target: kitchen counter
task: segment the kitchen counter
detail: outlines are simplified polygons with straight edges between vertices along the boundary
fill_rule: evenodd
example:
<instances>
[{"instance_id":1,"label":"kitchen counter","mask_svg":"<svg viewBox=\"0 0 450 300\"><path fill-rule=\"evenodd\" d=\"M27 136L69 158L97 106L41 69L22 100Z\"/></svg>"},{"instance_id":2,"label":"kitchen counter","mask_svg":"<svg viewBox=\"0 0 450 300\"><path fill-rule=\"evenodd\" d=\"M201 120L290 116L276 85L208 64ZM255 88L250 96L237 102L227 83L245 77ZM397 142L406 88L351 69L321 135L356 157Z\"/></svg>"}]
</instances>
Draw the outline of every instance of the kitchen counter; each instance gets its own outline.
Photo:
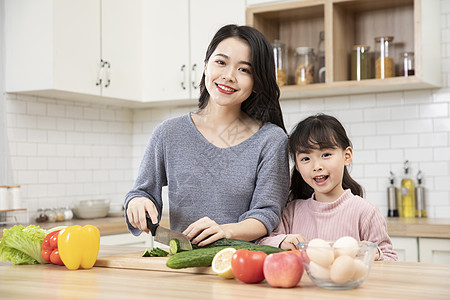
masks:
<instances>
[{"instance_id":1,"label":"kitchen counter","mask_svg":"<svg viewBox=\"0 0 450 300\"><path fill-rule=\"evenodd\" d=\"M450 238L450 219L442 218L387 218L388 232L390 236L420 237L439 238Z\"/></svg>"},{"instance_id":2,"label":"kitchen counter","mask_svg":"<svg viewBox=\"0 0 450 300\"><path fill-rule=\"evenodd\" d=\"M245 284L235 280L227 280L215 275L194 274L177 272L173 270L163 271L154 271L97 267L87 270L68 271L65 267L54 265L36 265L14 266L9 264L0 266L0 294L2 299L154 299L301 299L408 299L447 299L450 292L450 286L448 281L450 277L450 266L418 263L386 262L374 262L371 273L365 282L357 289L341 291L326 290L316 287L309 279L306 272L297 287L289 289L272 288L265 282L257 284ZM137 252L136 248L130 248L114 246L102 246L99 256Z\"/></svg>"},{"instance_id":3,"label":"kitchen counter","mask_svg":"<svg viewBox=\"0 0 450 300\"><path fill-rule=\"evenodd\" d=\"M427 237L438 238L450 238L450 219L442 218L413 218L409 219L405 218L386 218L389 236ZM42 228L47 229L58 226L82 225L90 224L96 226L100 231L101 235L107 235L124 233L128 232L124 217L105 217L107 218L91 219L75 219L63 222L43 223L34 223ZM168 216L164 215L161 221L161 225L168 228L169 226L169 221ZM12 225L5 227L0 227L0 239L2 236L3 232L2 228L10 228ZM29 224L21 224L26 226Z\"/></svg>"}]
</instances>

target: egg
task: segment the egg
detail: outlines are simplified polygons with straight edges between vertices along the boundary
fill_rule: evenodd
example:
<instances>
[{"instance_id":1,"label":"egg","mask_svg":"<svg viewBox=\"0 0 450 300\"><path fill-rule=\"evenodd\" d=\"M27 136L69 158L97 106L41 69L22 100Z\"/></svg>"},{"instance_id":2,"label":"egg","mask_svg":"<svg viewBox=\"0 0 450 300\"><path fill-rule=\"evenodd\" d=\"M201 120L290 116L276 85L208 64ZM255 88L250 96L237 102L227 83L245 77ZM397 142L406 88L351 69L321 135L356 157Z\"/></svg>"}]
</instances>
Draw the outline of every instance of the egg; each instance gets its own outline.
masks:
<instances>
[{"instance_id":1,"label":"egg","mask_svg":"<svg viewBox=\"0 0 450 300\"><path fill-rule=\"evenodd\" d=\"M364 277L366 275L367 271L366 264L365 266L364 262L358 259L356 259L354 260L355 266L355 272L353 276L353 279L360 279Z\"/></svg>"},{"instance_id":2,"label":"egg","mask_svg":"<svg viewBox=\"0 0 450 300\"><path fill-rule=\"evenodd\" d=\"M334 257L334 252L333 248L329 244L329 243L321 239L316 238L312 240L308 243L307 254L310 260L323 267L328 267L333 263Z\"/></svg>"},{"instance_id":3,"label":"egg","mask_svg":"<svg viewBox=\"0 0 450 300\"><path fill-rule=\"evenodd\" d=\"M353 277L355 273L355 263L354 259L349 256L345 255L341 256L339 256L333 263L330 268L330 276L332 281L338 284L346 283L348 281L353 278Z\"/></svg>"},{"instance_id":4,"label":"egg","mask_svg":"<svg viewBox=\"0 0 450 300\"><path fill-rule=\"evenodd\" d=\"M358 241L352 237L348 236L345 236L340 238L333 244L333 248L335 249L335 257L339 257L340 256L345 255L349 256L353 258L356 256L358 249Z\"/></svg>"},{"instance_id":5,"label":"egg","mask_svg":"<svg viewBox=\"0 0 450 300\"><path fill-rule=\"evenodd\" d=\"M317 279L324 280L330 280L330 269L327 267L323 267L311 261L309 265L309 269L311 276L312 276Z\"/></svg>"}]
</instances>

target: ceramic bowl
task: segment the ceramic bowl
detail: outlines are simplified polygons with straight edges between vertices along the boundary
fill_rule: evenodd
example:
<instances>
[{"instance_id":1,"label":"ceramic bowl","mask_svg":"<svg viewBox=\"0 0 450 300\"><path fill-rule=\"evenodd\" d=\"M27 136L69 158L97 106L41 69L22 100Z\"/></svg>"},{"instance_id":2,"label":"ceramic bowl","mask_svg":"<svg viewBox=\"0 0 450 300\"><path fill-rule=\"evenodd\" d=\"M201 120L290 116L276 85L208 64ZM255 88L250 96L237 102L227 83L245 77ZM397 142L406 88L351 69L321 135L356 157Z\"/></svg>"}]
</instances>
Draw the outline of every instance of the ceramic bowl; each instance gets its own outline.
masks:
<instances>
[{"instance_id":1,"label":"ceramic bowl","mask_svg":"<svg viewBox=\"0 0 450 300\"><path fill-rule=\"evenodd\" d=\"M78 202L74 204L73 209L72 209L76 217L82 219L89 219L106 217L110 209L110 201L105 199L99 200L83 200Z\"/></svg>"},{"instance_id":2,"label":"ceramic bowl","mask_svg":"<svg viewBox=\"0 0 450 300\"><path fill-rule=\"evenodd\" d=\"M332 289L351 289L356 288L362 284L369 274L374 260L377 249L377 245L373 243L363 242L358 242L357 248L340 248L339 251L345 250L347 254L337 253L338 250L333 248L334 242L327 241L330 247L311 247L308 251L308 242L298 244L302 256L303 264L308 275L312 282L321 288ZM330 254L333 256L331 264L323 263L328 260ZM341 258L337 260L341 256L348 256L345 258ZM328 253L332 250L332 254ZM321 258L328 257L325 259Z\"/></svg>"}]
</instances>

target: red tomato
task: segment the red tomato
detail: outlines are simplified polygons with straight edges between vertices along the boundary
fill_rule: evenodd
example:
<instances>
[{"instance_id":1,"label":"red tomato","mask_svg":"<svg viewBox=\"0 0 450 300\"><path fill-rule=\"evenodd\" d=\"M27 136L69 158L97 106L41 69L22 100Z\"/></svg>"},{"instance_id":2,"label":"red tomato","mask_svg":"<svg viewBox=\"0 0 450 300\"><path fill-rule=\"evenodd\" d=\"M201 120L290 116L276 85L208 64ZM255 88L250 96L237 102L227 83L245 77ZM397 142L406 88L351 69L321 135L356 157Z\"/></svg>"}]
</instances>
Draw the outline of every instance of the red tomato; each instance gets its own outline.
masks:
<instances>
[{"instance_id":1,"label":"red tomato","mask_svg":"<svg viewBox=\"0 0 450 300\"><path fill-rule=\"evenodd\" d=\"M61 259L59 253L58 249L56 249L52 251L50 257L50 262L54 264L60 265L64 265L64 264Z\"/></svg>"},{"instance_id":2,"label":"red tomato","mask_svg":"<svg viewBox=\"0 0 450 300\"><path fill-rule=\"evenodd\" d=\"M41 255L44 260L49 263L51 262L50 260L50 256L52 252L53 251L48 249L44 249L41 251Z\"/></svg>"},{"instance_id":3,"label":"red tomato","mask_svg":"<svg viewBox=\"0 0 450 300\"><path fill-rule=\"evenodd\" d=\"M58 237L60 230L59 230L52 232L50 235L49 243L51 248L51 249L55 249L58 248Z\"/></svg>"},{"instance_id":4,"label":"red tomato","mask_svg":"<svg viewBox=\"0 0 450 300\"><path fill-rule=\"evenodd\" d=\"M258 283L264 280L264 275L263 271L264 261L267 256L267 254L261 251L250 251L246 249L238 249L233 255L231 261L231 268L234 276L239 280L245 283Z\"/></svg>"}]
</instances>

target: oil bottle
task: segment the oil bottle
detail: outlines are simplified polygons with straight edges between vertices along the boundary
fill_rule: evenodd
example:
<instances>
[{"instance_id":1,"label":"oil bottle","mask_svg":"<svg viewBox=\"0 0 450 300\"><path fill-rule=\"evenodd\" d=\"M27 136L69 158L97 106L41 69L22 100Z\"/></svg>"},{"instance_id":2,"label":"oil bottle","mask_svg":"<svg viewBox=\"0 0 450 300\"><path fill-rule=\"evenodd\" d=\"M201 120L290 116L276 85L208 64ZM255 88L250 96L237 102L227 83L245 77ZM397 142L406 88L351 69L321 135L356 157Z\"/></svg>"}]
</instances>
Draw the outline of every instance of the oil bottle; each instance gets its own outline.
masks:
<instances>
[{"instance_id":1,"label":"oil bottle","mask_svg":"<svg viewBox=\"0 0 450 300\"><path fill-rule=\"evenodd\" d=\"M408 218L414 218L416 214L415 211L415 185L413 180L409 176L409 162L407 159L404 164L404 177L401 181L401 207L402 205L401 213L401 217Z\"/></svg>"},{"instance_id":2,"label":"oil bottle","mask_svg":"<svg viewBox=\"0 0 450 300\"><path fill-rule=\"evenodd\" d=\"M390 185L387 189L388 205L388 217L399 217L399 213L397 207L397 189L394 185L394 179L395 177L393 172L390 172L390 178L389 176Z\"/></svg>"},{"instance_id":3,"label":"oil bottle","mask_svg":"<svg viewBox=\"0 0 450 300\"><path fill-rule=\"evenodd\" d=\"M417 180L418 184L416 188L415 187L416 205L416 211L415 216L418 218L426 218L427 214L425 204L425 188L421 185L422 183L422 173L419 169L419 171L417 175Z\"/></svg>"}]
</instances>

